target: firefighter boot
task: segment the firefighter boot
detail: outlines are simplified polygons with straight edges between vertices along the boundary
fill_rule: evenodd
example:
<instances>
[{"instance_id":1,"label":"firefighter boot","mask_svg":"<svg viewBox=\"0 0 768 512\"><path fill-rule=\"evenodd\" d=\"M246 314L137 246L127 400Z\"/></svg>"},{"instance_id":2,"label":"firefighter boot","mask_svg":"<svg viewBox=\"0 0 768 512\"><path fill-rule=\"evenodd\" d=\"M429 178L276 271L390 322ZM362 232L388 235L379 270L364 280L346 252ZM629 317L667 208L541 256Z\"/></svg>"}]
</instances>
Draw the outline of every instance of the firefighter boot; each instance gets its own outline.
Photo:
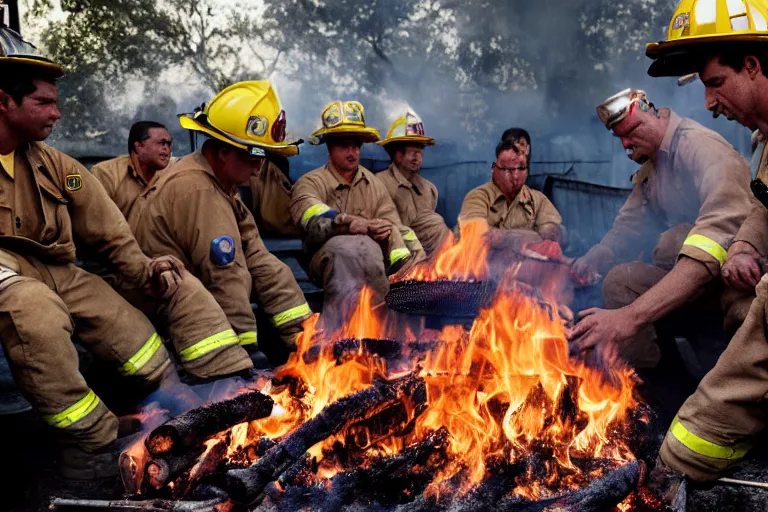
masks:
<instances>
[{"instance_id":1,"label":"firefighter boot","mask_svg":"<svg viewBox=\"0 0 768 512\"><path fill-rule=\"evenodd\" d=\"M77 446L62 447L58 466L60 474L66 479L75 480L99 480L119 477L119 460L120 454L134 443L141 441L141 434L136 434L123 438L119 438L102 448L94 451L87 451Z\"/></svg>"}]
</instances>

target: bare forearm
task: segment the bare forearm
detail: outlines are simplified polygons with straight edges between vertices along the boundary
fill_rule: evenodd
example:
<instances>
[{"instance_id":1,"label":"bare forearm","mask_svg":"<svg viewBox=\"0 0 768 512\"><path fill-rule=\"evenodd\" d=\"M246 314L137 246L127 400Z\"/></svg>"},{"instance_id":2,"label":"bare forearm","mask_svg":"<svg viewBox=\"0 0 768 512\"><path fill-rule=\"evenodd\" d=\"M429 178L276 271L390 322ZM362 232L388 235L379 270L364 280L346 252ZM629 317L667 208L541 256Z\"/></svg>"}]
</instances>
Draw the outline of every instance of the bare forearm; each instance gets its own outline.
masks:
<instances>
[{"instance_id":1,"label":"bare forearm","mask_svg":"<svg viewBox=\"0 0 768 512\"><path fill-rule=\"evenodd\" d=\"M682 256L672 270L658 283L641 296L629 306L639 324L650 324L673 312L698 295L706 284L712 280L712 276L705 265L691 258Z\"/></svg>"}]
</instances>

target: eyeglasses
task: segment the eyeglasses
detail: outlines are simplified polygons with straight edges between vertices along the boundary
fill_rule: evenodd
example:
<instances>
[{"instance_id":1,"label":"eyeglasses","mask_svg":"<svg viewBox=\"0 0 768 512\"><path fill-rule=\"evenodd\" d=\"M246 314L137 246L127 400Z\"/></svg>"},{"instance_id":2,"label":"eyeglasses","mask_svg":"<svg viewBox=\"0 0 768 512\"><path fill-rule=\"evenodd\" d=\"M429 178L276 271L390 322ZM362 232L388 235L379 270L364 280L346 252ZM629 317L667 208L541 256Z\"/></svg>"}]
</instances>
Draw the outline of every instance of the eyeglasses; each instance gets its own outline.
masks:
<instances>
[{"instance_id":1,"label":"eyeglasses","mask_svg":"<svg viewBox=\"0 0 768 512\"><path fill-rule=\"evenodd\" d=\"M492 168L504 173L523 172L528 172L528 166L512 167L503 167L498 165L494 162L492 165Z\"/></svg>"}]
</instances>

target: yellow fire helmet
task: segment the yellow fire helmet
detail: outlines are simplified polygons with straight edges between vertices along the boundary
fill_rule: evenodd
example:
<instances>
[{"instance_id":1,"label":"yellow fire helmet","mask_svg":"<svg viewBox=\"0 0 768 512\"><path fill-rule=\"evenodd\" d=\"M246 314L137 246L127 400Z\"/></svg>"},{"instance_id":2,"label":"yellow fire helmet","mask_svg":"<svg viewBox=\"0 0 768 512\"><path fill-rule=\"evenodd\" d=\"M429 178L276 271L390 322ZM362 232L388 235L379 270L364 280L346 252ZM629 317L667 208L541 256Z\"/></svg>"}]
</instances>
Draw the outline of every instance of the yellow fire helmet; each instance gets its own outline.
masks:
<instances>
[{"instance_id":1,"label":"yellow fire helmet","mask_svg":"<svg viewBox=\"0 0 768 512\"><path fill-rule=\"evenodd\" d=\"M16 32L9 28L4 26L0 26L0 73L14 72L7 68L12 68L17 70L26 69L53 79L57 79L64 75L65 71L65 67L39 55L35 46L25 40Z\"/></svg>"},{"instance_id":2,"label":"yellow fire helmet","mask_svg":"<svg viewBox=\"0 0 768 512\"><path fill-rule=\"evenodd\" d=\"M691 56L715 45L738 43L768 42L768 4L763 0L682 0L675 11L668 29L667 40L646 45L646 55L654 61L649 68L648 74L655 77L662 76L680 76L696 72L699 62Z\"/></svg>"},{"instance_id":3,"label":"yellow fire helmet","mask_svg":"<svg viewBox=\"0 0 768 512\"><path fill-rule=\"evenodd\" d=\"M312 133L310 137L310 144L317 145L325 143L327 138L331 136L349 136L361 139L364 142L377 142L380 138L379 132L374 128L366 126L364 108L358 101L335 101L326 105L321 114L322 127Z\"/></svg>"},{"instance_id":4,"label":"yellow fire helmet","mask_svg":"<svg viewBox=\"0 0 768 512\"><path fill-rule=\"evenodd\" d=\"M382 140L378 144L385 147L389 144L396 143L412 143L430 146L435 144L434 138L426 136L422 120L415 113L408 111L406 114L400 117L390 126L386 139Z\"/></svg>"},{"instance_id":5,"label":"yellow fire helmet","mask_svg":"<svg viewBox=\"0 0 768 512\"><path fill-rule=\"evenodd\" d=\"M241 149L247 150L252 155L263 156L265 150L285 156L292 156L299 153L298 146L303 140L286 142L286 117L277 94L268 80L240 82L232 85L219 92L208 104L204 104L191 113L178 115L182 127L189 130L199 131Z\"/></svg>"}]
</instances>

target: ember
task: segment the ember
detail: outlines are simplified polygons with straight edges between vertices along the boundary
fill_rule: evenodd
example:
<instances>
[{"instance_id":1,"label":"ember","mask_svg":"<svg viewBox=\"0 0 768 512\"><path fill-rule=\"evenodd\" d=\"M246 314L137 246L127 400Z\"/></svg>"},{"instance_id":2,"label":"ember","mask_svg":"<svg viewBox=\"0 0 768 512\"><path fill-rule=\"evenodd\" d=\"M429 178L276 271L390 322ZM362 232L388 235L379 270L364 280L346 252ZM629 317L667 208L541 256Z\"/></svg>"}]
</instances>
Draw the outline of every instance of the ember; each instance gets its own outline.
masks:
<instances>
[{"instance_id":1,"label":"ember","mask_svg":"<svg viewBox=\"0 0 768 512\"><path fill-rule=\"evenodd\" d=\"M261 394L240 395L226 402L182 415L157 428L146 442L154 458L146 463L144 492L181 499L191 494L197 483L212 483L224 488L234 502L250 504L264 500L287 509L306 508L325 510L355 503L389 505L411 503L429 510L463 502L469 508L492 506L512 510L526 503L539 510L551 505L567 510L588 500L593 507L612 507L625 499L641 480L642 464L636 461L629 444L644 421L642 406L634 398L633 372L623 366L606 364L598 368L570 359L563 325L552 303L516 282L513 269L500 279L492 297L468 329L454 324L437 331L426 329L420 321L371 303L372 293L365 289L345 326L336 333L320 332L318 315L308 319L291 360L275 372L274 385ZM462 242L447 242L431 267L417 267L406 279L426 280L487 279L483 232L474 225L462 230ZM205 410L227 411L214 423ZM468 262L480 262L474 269Z\"/></svg>"}]
</instances>

